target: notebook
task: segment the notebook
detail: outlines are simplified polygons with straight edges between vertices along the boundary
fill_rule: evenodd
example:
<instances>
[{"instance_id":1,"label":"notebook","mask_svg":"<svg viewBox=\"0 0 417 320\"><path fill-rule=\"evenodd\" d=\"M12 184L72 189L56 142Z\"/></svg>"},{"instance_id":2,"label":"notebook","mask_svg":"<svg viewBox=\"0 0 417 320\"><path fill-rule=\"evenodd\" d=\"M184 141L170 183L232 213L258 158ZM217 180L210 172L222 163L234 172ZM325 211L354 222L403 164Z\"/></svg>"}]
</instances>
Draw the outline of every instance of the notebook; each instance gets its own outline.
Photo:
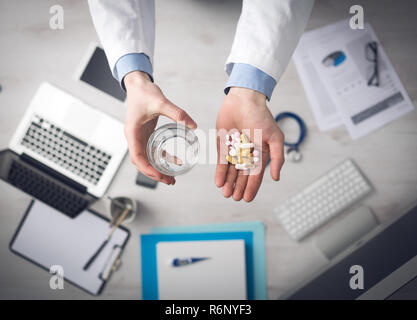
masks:
<instances>
[{"instance_id":1,"label":"notebook","mask_svg":"<svg viewBox=\"0 0 417 320\"><path fill-rule=\"evenodd\" d=\"M184 226L156 227L151 229L151 233L190 233L213 232L230 232L243 231L252 232L253 236L253 256L254 280L254 299L261 300L267 299L266 265L265 244L265 229L264 224L260 221L247 221L243 222L218 224L198 225Z\"/></svg>"},{"instance_id":2,"label":"notebook","mask_svg":"<svg viewBox=\"0 0 417 320\"><path fill-rule=\"evenodd\" d=\"M246 270L244 240L213 240L209 241L194 241L160 242L156 245L157 255L158 291L160 300L188 300L192 299L197 300L211 300L215 299L226 300L230 299L237 300L243 300L247 298L246 281ZM207 258L207 259L186 265L178 266L173 266L173 258Z\"/></svg>"},{"instance_id":3,"label":"notebook","mask_svg":"<svg viewBox=\"0 0 417 320\"><path fill-rule=\"evenodd\" d=\"M226 299L253 299L253 263L252 259L253 249L252 232L225 232L223 233L195 233L173 234L150 234L141 236L142 276L143 299L147 300L166 299L176 299L185 298L185 294L191 299L220 299L221 291L224 287L221 281L227 282L227 277L234 277L231 270L236 273L236 277L228 284L237 286L233 292L241 291L232 297L230 291ZM201 257L202 253L210 255L212 261L205 260L189 265L180 267L180 278L184 280L186 269L194 271L189 275L205 277L205 270L208 277L212 277L219 286L216 295L204 295L205 292L212 293L214 289L200 288L194 289L194 295L189 296L188 292L180 292L174 296L170 285L175 282L178 290L182 290L182 286L177 283L175 278L171 279L178 270L167 270L173 254L177 255L184 254L197 254ZM223 277L218 268L230 263L230 269ZM184 289L193 287L191 281L184 284ZM244 252L241 251L244 242ZM243 274L245 282L241 280ZM231 261L236 258L236 262Z\"/></svg>"},{"instance_id":4,"label":"notebook","mask_svg":"<svg viewBox=\"0 0 417 320\"><path fill-rule=\"evenodd\" d=\"M87 271L82 270L85 264L100 246L110 231L108 220L93 211L85 210L76 217L72 218L37 200L33 200L13 237L10 246L11 251L49 271L51 266L56 265L62 266L64 273L64 280L69 282L94 295L98 295L102 290L106 281L102 276L103 271L109 266L109 259L115 258L114 252L117 248L122 250L129 239L130 233L126 228L122 227L116 229L110 241Z\"/></svg>"}]
</instances>

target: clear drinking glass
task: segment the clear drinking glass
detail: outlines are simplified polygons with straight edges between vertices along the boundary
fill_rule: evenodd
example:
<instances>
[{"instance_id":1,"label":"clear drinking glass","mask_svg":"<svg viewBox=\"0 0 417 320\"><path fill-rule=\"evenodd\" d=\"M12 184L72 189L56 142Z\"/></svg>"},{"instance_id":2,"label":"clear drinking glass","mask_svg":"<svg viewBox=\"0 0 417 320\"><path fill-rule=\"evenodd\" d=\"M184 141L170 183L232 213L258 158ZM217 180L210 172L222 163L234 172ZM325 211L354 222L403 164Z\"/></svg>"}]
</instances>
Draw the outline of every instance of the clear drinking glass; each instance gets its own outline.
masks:
<instances>
[{"instance_id":1,"label":"clear drinking glass","mask_svg":"<svg viewBox=\"0 0 417 320\"><path fill-rule=\"evenodd\" d=\"M151 164L157 171L170 176L174 176L186 173L194 166L198 159L199 147L199 142L195 133L191 130L183 125L175 123L170 123L160 127L153 132L147 144L147 152L148 158Z\"/></svg>"},{"instance_id":2,"label":"clear drinking glass","mask_svg":"<svg viewBox=\"0 0 417 320\"><path fill-rule=\"evenodd\" d=\"M126 197L117 197L115 198L109 198L111 202L110 203L110 214L112 219L112 223L116 223L116 222L123 212L129 205L130 209L125 218L123 221L123 223L127 224L133 221L135 218L137 211L137 205L136 200Z\"/></svg>"}]
</instances>

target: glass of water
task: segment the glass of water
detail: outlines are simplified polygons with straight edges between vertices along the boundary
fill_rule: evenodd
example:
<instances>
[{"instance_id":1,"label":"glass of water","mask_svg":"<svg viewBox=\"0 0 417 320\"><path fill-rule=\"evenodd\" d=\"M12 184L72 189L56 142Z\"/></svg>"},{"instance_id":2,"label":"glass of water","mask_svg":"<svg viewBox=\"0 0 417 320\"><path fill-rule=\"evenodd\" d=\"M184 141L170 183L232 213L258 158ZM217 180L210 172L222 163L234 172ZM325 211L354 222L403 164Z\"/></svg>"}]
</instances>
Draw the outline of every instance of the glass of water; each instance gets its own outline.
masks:
<instances>
[{"instance_id":1,"label":"glass of water","mask_svg":"<svg viewBox=\"0 0 417 320\"><path fill-rule=\"evenodd\" d=\"M174 176L186 173L195 165L198 159L199 147L199 142L195 133L190 129L181 124L174 123L170 123L160 127L152 133L147 145L147 152L148 158L152 166L159 172L170 176Z\"/></svg>"}]
</instances>

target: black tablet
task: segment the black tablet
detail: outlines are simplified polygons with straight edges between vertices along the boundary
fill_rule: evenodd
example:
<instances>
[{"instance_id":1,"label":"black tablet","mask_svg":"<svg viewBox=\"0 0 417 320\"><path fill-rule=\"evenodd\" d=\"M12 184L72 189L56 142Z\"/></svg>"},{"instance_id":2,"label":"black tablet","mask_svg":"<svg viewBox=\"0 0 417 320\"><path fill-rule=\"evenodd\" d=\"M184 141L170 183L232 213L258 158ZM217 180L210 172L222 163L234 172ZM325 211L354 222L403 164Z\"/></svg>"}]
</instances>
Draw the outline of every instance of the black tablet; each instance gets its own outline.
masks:
<instances>
[{"instance_id":1,"label":"black tablet","mask_svg":"<svg viewBox=\"0 0 417 320\"><path fill-rule=\"evenodd\" d=\"M84 62L81 67L81 71L79 77L80 80L92 86L101 91L106 93L119 100L123 102L126 98L126 94L121 87L119 83L113 76L108 63L107 58L103 49L93 44L88 51L87 56Z\"/></svg>"}]
</instances>

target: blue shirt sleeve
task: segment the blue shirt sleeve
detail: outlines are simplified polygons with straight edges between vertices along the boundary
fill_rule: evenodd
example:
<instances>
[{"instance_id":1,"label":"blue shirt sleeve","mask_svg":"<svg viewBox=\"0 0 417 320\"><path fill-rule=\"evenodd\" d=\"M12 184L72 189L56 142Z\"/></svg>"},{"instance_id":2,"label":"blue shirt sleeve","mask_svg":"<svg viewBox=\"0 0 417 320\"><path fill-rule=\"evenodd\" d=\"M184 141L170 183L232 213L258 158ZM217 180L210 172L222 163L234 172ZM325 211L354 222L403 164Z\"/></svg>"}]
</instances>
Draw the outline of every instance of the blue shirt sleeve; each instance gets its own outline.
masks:
<instances>
[{"instance_id":1,"label":"blue shirt sleeve","mask_svg":"<svg viewBox=\"0 0 417 320\"><path fill-rule=\"evenodd\" d=\"M230 75L224 90L225 94L228 94L230 87L242 87L252 89L262 93L266 96L268 101L270 100L271 96L276 84L276 80L264 72L257 68L251 65L242 63L236 63L227 65L227 73Z\"/></svg>"},{"instance_id":2,"label":"blue shirt sleeve","mask_svg":"<svg viewBox=\"0 0 417 320\"><path fill-rule=\"evenodd\" d=\"M146 72L150 77L153 82L153 72L151 63L149 57L143 53L130 53L120 57L116 63L114 68L113 73L115 77L120 83L122 88L126 91L124 84L124 77L129 73L133 71L139 71Z\"/></svg>"}]
</instances>

